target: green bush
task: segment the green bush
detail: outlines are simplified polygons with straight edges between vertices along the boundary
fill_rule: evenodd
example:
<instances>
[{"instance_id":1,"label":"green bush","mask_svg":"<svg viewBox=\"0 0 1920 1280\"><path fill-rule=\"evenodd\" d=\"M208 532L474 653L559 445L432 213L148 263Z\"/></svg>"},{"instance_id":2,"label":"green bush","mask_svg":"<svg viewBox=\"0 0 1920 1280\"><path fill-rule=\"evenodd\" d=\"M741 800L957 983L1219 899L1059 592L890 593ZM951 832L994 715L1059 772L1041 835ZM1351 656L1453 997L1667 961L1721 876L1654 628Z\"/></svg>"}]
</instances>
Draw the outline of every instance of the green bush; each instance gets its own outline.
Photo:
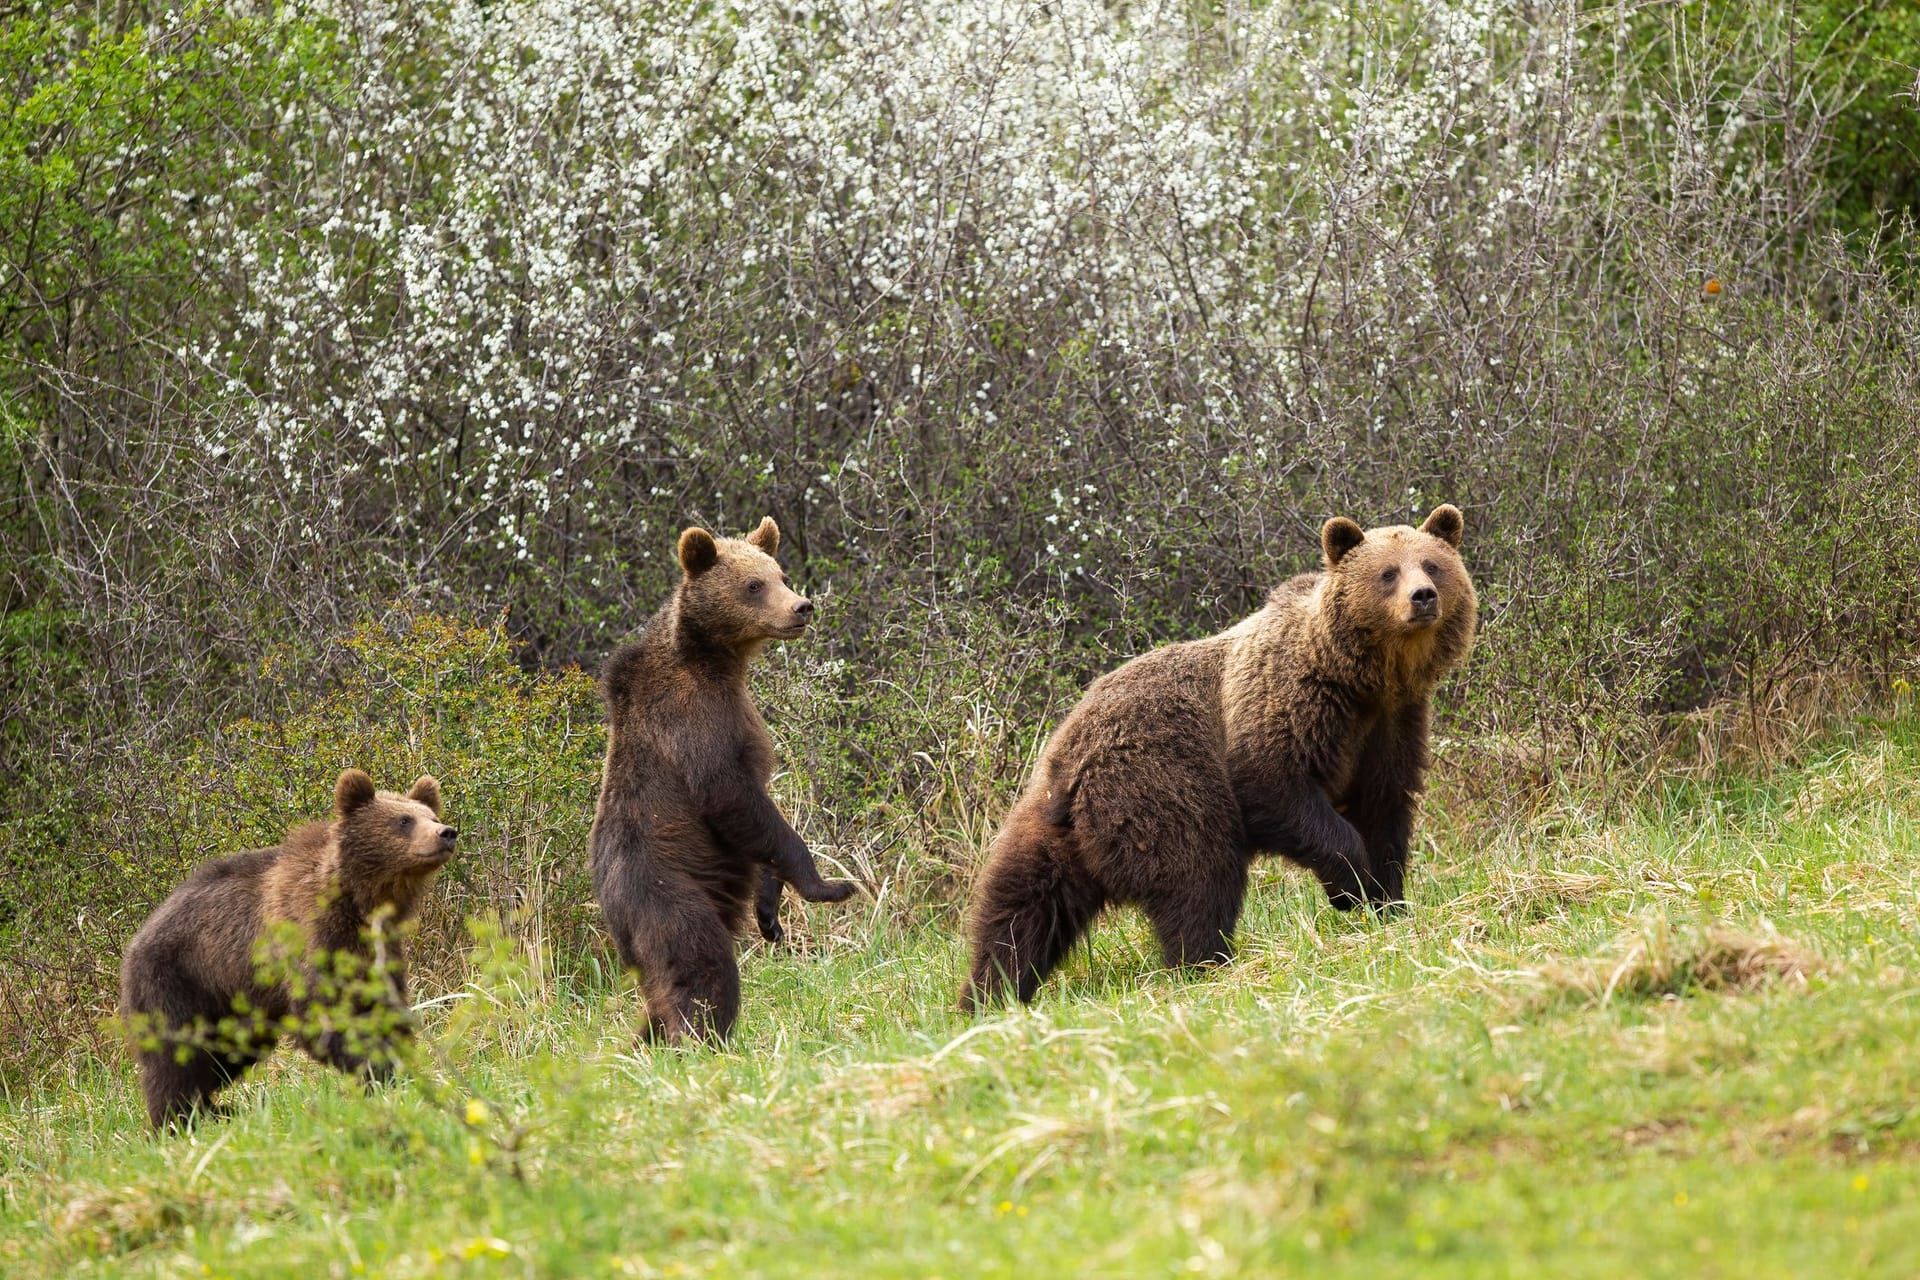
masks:
<instances>
[{"instance_id":1,"label":"green bush","mask_svg":"<svg viewBox=\"0 0 1920 1280\"><path fill-rule=\"evenodd\" d=\"M1839 90L1844 105L1831 122L1832 149L1826 177L1834 196L1837 220L1844 229L1869 236L1906 225L1903 220L1920 218L1920 10L1900 0L1872 0L1865 4L1843 0L1813 0L1797 9L1805 30L1802 39L1807 58L1823 68Z\"/></svg>"}]
</instances>

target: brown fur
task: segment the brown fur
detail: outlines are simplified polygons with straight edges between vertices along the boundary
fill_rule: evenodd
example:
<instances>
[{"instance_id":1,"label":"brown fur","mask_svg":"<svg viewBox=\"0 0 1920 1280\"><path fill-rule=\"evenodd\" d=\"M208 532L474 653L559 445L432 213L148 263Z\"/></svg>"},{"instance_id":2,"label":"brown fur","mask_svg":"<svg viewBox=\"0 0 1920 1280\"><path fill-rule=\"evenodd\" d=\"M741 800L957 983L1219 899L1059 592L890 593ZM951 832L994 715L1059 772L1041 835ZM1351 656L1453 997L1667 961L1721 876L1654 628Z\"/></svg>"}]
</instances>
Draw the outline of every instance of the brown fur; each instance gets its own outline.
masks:
<instances>
[{"instance_id":1,"label":"brown fur","mask_svg":"<svg viewBox=\"0 0 1920 1280\"><path fill-rule=\"evenodd\" d=\"M1364 532L1349 519L1330 520L1323 530L1323 572L1299 575L1274 590L1261 610L1220 635L1155 650L1098 679L1054 734L994 843L974 894L970 972L960 1003L969 1010L996 999L1008 983L1025 1002L1105 905L1131 902L1148 915L1170 966L1228 959L1253 855L1276 852L1315 871L1336 907L1400 903L1413 813L1426 768L1430 696L1438 682L1470 649L1478 612L1472 582L1457 552L1464 525L1456 508L1442 505L1418 530L1401 525Z\"/></svg>"},{"instance_id":2,"label":"brown fur","mask_svg":"<svg viewBox=\"0 0 1920 1280\"><path fill-rule=\"evenodd\" d=\"M842 901L856 890L851 882L822 880L804 841L784 819L767 791L774 765L772 742L747 688L747 663L769 641L799 637L810 621L814 606L793 591L774 557L780 534L768 517L747 539L717 538L698 527L683 531L677 549L684 576L667 604L605 663L602 676L609 717L609 740L588 856L596 897L623 964L639 969L648 1007L651 1038L725 1037L738 1015L740 978L732 944L757 886L760 931L772 941L780 937L777 909L783 881L813 901Z\"/></svg>"},{"instance_id":3,"label":"brown fur","mask_svg":"<svg viewBox=\"0 0 1920 1280\"><path fill-rule=\"evenodd\" d=\"M271 1026L304 1013L302 1001L279 984L263 985L256 975L255 949L271 926L287 920L300 926L308 954L345 952L370 959L369 925L377 913L390 912L393 924L410 918L438 869L452 854L457 831L439 822L440 790L434 778L423 775L406 795L376 791L367 774L350 768L336 782L335 819L298 826L280 846L222 857L199 867L146 921L128 944L121 971L121 1012L138 1034L158 1033L159 1047L135 1047L149 1117L156 1128L209 1105L215 1092L272 1051L273 1041L208 1048L203 1042L241 998ZM311 1055L346 1072L384 1078L392 1065L350 1050L341 1031L329 1031L301 1041ZM397 938L387 948L392 997L403 1008L407 994Z\"/></svg>"}]
</instances>

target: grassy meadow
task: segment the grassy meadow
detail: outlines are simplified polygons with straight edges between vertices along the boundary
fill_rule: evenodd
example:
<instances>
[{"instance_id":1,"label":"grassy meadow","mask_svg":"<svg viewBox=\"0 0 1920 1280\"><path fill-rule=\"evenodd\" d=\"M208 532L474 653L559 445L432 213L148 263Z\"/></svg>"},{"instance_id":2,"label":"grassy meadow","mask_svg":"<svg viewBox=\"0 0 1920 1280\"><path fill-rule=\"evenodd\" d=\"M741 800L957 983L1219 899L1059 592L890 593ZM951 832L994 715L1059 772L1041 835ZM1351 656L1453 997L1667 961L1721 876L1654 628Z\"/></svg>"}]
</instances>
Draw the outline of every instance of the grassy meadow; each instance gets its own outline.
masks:
<instances>
[{"instance_id":1,"label":"grassy meadow","mask_svg":"<svg viewBox=\"0 0 1920 1280\"><path fill-rule=\"evenodd\" d=\"M232 1117L157 1141L143 1130L130 1070L114 1058L81 1053L8 1099L0 1116L0 1267L10 1275L1152 1275L1717 1276L1909 1275L1920 1269L1920 1085L1916 875L1920 870L1920 721L1911 709L1842 727L1780 766L1682 785L1606 821L1572 795L1535 795L1496 821L1449 811L1446 752L1420 834L1411 914L1385 923L1333 913L1309 878L1274 861L1257 870L1235 963L1204 974L1165 972L1137 915L1110 914L1031 1008L970 1021L950 1011L961 958L952 905L891 913L886 894L841 910L787 906L794 947L745 949L746 1008L726 1049L652 1050L634 1042L641 1009L631 983L560 977L502 932L479 928L463 980L420 992L427 1044L408 1076L373 1095L287 1051L230 1096Z\"/></svg>"}]
</instances>

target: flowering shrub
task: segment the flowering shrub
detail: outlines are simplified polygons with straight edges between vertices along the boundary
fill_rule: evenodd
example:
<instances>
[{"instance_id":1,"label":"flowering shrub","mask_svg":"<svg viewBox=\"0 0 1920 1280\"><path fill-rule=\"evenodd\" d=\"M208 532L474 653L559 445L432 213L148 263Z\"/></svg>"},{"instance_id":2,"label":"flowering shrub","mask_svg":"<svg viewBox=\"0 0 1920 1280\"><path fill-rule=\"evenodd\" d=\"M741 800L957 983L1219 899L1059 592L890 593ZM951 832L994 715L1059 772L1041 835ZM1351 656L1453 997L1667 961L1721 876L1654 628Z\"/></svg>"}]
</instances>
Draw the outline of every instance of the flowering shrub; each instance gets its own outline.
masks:
<instances>
[{"instance_id":1,"label":"flowering shrub","mask_svg":"<svg viewBox=\"0 0 1920 1280\"><path fill-rule=\"evenodd\" d=\"M1072 2L760 6L536 0L493 3L302 0L244 22L173 16L148 32L146 46L203 50L154 78L237 62L258 68L232 134L150 202L205 297L138 379L176 388L155 448L180 452L166 490L214 499L221 524L274 525L269 542L375 549L399 563L378 579L329 565L326 599L400 587L515 602L531 637L565 655L598 653L664 580L659 551L688 517L743 523L772 508L807 566L891 599L906 562L980 586L1002 575L1137 630L1165 634L1164 603L1194 596L1245 605L1332 509L1382 519L1450 496L1472 508L1483 569L1530 576L1542 538L1557 549L1596 486L1662 500L1659 451L1691 431L1744 359L1836 266L1818 250L1820 140L1844 96L1825 67L1796 67L1790 11L1758 10L1704 44L1662 6L1548 4L1524 16L1493 0L1427 0L1368 9L1304 0L1227 13ZM1907 325L1866 271L1841 288L1864 303L1842 344ZM66 473L101 461L91 447L60 439L41 461ZM953 536L902 556L936 514ZM212 530L186 536L186 560L204 559Z\"/></svg>"},{"instance_id":2,"label":"flowering shrub","mask_svg":"<svg viewBox=\"0 0 1920 1280\"><path fill-rule=\"evenodd\" d=\"M541 0L512 4L298 6L300 20L340 32L352 101L293 122L305 168L238 179L274 200L210 200L191 222L204 270L237 302L236 324L195 351L245 408L216 422L208 447L297 484L315 468L383 480L415 517L460 494L463 536L528 560L579 528L618 519L642 472L645 496L705 503L714 473L795 486L809 507L878 484L903 426L932 418L962 446L987 446L1048 382L1085 381L1152 446L1228 436L1270 464L1285 421L1312 395L1327 330L1358 336L1377 352L1364 372L1388 382L1392 358L1455 327L1454 268L1462 258L1522 268L1521 293L1553 270L1543 245L1586 217L1608 161L1604 108L1567 87L1591 30L1571 3L1525 25L1489 0L1414 7L1354 25L1340 5L1267 6L1231 28L1197 32L1171 4L1126 15L1102 3L641 7ZM1113 519L1050 483L1055 550L1080 551ZM1077 481L1102 443L1075 431L1046 443Z\"/></svg>"},{"instance_id":3,"label":"flowering shrub","mask_svg":"<svg viewBox=\"0 0 1920 1280\"><path fill-rule=\"evenodd\" d=\"M11 111L0 128L0 552L0 795L22 814L0 833L2 931L101 897L113 849L173 869L199 855L170 810L171 762L239 722L272 734L365 676L357 651L334 643L394 598L454 618L507 617L487 690L524 668L590 667L663 598L683 523L740 529L774 513L793 575L823 602L822 626L767 679L769 709L797 726L786 796L856 867L945 895L1061 702L1123 653L1218 627L1314 558L1318 524L1336 511L1379 524L1451 499L1465 508L1485 627L1473 664L1445 692L1446 725L1558 770L1632 776L1674 720L1728 695L1772 707L1829 669L1911 678L1920 388L1908 238L1874 211L1900 185L1853 172L1906 101L1861 92L1854 49L1895 66L1902 23L1859 36L1836 6L1408 0L1206 5L1078 0L716 5L685 0L294 0L262 8L66 9L0 21ZM538 865L455 886L455 907L567 888L593 772L573 735L532 789L556 806L529 837ZM422 736L412 703L376 700L353 742L487 795L527 743ZM302 754L250 819L271 828L333 763ZM239 750L196 776L216 792L272 757ZM854 828L876 813L901 822L893 845Z\"/></svg>"}]
</instances>

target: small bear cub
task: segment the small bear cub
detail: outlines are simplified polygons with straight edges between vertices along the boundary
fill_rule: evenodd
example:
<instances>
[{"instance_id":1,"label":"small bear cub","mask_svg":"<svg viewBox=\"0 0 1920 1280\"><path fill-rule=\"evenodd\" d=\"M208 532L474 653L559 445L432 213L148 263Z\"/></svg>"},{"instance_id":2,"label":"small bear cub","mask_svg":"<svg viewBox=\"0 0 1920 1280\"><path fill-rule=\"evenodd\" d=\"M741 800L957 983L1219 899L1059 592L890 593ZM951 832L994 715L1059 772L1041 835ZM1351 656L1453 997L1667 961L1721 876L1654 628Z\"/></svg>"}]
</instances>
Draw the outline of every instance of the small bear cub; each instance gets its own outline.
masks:
<instances>
[{"instance_id":1,"label":"small bear cub","mask_svg":"<svg viewBox=\"0 0 1920 1280\"><path fill-rule=\"evenodd\" d=\"M309 1011L328 986L320 965L349 956L346 967L365 974L380 946L389 1009L408 1007L399 937L374 933L412 918L435 874L454 854L457 831L440 821L441 793L436 778L422 775L405 795L377 790L366 772L349 768L336 781L334 819L297 826L281 845L222 857L202 865L154 911L129 942L121 970L121 1016L131 1032L149 1119L156 1129L211 1106L212 1095L271 1053L284 1021L293 1019L295 1040L315 1059L365 1079L384 1080L393 1072L390 1053L365 1043L358 1017L338 1018L325 1008ZM272 932L289 924L298 928L300 978L265 980L255 958ZM343 1000L350 1015L372 1013L373 997L363 992Z\"/></svg>"}]
</instances>

